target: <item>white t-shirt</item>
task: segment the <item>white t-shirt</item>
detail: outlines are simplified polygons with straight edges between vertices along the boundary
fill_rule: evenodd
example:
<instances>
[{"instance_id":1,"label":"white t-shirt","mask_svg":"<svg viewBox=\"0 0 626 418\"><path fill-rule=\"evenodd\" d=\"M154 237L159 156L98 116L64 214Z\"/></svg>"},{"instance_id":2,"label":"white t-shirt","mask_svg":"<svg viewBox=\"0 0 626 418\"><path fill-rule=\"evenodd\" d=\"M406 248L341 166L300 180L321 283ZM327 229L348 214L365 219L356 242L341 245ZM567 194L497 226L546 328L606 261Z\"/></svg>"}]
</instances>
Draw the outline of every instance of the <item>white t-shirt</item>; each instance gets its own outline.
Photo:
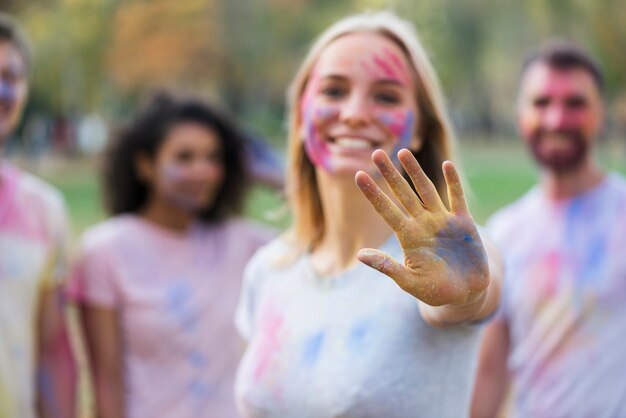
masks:
<instances>
[{"instance_id":1,"label":"white t-shirt","mask_svg":"<svg viewBox=\"0 0 626 418\"><path fill-rule=\"evenodd\" d=\"M35 364L39 298L41 290L58 285L65 276L67 264L67 223L65 207L60 193L42 181L29 174L19 171L4 161L0 164L0 358L0 418L35 418L36 368Z\"/></svg>"},{"instance_id":2,"label":"white t-shirt","mask_svg":"<svg viewBox=\"0 0 626 418\"><path fill-rule=\"evenodd\" d=\"M75 266L72 284L73 297L89 305L113 309L119 311L124 348L123 355L126 413L128 418L231 418L237 416L233 395L234 374L243 347L232 322L240 288L244 266L257 248L269 241L272 234L268 229L240 220L231 220L215 225L196 224L186 233L173 233L133 215L116 216L90 229L83 236L80 255Z\"/></svg>"},{"instance_id":3,"label":"white t-shirt","mask_svg":"<svg viewBox=\"0 0 626 418\"><path fill-rule=\"evenodd\" d=\"M287 265L281 267L281 261L290 248L284 240L278 239L256 253L246 269L242 294L236 317L238 329L249 344L238 371L236 386L237 403L245 418L318 418L333 417L352 418L461 417L467 414L476 361L477 347L481 326L469 325L440 329L426 325L420 314L417 300L399 288L391 279L360 263L337 277L321 278L314 273L308 254ZM393 235L380 249L403 261L401 248Z\"/></svg>"},{"instance_id":4,"label":"white t-shirt","mask_svg":"<svg viewBox=\"0 0 626 418\"><path fill-rule=\"evenodd\" d=\"M507 321L511 342L508 361L514 384L513 412L520 417L556 418L565 417L626 417L626 181L613 173L594 189L571 199L557 201L549 200L539 188L534 188L518 201L499 212L489 221L488 228L503 253L507 271L503 291L501 310L495 320Z\"/></svg>"}]
</instances>

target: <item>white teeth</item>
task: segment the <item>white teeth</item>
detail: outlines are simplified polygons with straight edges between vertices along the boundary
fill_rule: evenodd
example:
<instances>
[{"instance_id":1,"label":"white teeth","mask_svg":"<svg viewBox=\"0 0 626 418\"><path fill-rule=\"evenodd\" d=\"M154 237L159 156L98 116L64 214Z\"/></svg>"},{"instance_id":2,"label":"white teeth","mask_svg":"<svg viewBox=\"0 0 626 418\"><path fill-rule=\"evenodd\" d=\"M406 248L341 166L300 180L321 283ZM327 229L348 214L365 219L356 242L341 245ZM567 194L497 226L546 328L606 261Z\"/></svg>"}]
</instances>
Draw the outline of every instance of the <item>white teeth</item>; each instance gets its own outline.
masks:
<instances>
[{"instance_id":1,"label":"white teeth","mask_svg":"<svg viewBox=\"0 0 626 418\"><path fill-rule=\"evenodd\" d=\"M368 149L372 147L372 145L370 141L363 139L357 138L343 137L335 139L335 143L340 146L345 148L358 149Z\"/></svg>"}]
</instances>

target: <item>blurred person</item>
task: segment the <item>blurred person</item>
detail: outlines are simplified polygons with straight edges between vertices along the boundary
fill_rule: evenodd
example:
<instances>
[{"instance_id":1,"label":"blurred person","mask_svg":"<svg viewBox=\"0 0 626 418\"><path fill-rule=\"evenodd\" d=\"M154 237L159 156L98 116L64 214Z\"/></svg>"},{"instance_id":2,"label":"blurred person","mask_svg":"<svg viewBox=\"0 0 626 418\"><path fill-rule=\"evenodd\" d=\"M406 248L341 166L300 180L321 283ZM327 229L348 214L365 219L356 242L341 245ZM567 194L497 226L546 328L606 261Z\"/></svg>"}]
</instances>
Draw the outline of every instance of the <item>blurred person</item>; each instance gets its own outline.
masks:
<instances>
[{"instance_id":1,"label":"blurred person","mask_svg":"<svg viewBox=\"0 0 626 418\"><path fill-rule=\"evenodd\" d=\"M290 88L288 190L294 221L289 231L256 253L247 267L236 322L248 345L238 372L236 394L241 413L247 418L264 417L459 417L468 414L482 320L491 314L498 302L500 274L497 252L487 251L466 206L458 173L450 162L453 138L435 74L412 26L389 12L355 15L339 21L322 33L302 64Z\"/></svg>"},{"instance_id":2,"label":"blurred person","mask_svg":"<svg viewBox=\"0 0 626 418\"><path fill-rule=\"evenodd\" d=\"M84 334L92 372L98 417L160 418L236 417L232 386L241 346L232 320L245 264L254 251L271 237L270 230L235 217L242 205L248 178L245 163L244 138L232 121L205 103L192 99L179 99L163 93L158 95L110 145L104 161L104 185L105 199L111 218L87 230L83 235L73 277L72 294L80 306Z\"/></svg>"},{"instance_id":3,"label":"blurred person","mask_svg":"<svg viewBox=\"0 0 626 418\"><path fill-rule=\"evenodd\" d=\"M75 408L76 369L68 339L61 287L66 274L66 246L68 234L65 205L60 192L41 180L12 166L0 157L0 418L54 417L65 418L74 416ZM11 17L0 13L0 147L4 144L19 123L28 94L29 51L27 40L18 25Z\"/></svg>"},{"instance_id":4,"label":"blurred person","mask_svg":"<svg viewBox=\"0 0 626 418\"><path fill-rule=\"evenodd\" d=\"M540 182L516 202L496 213L488 223L490 231L503 252L506 274L501 308L493 323L488 327L482 345L472 415L478 418L497 416L509 379L512 383L512 415L518 417L626 417L626 350L623 344L626 337L626 219L626 181L616 173L606 173L595 161L593 147L603 123L603 78L597 63L584 51L568 41L550 41L527 57L522 70L517 107L518 129L540 169Z\"/></svg>"}]
</instances>

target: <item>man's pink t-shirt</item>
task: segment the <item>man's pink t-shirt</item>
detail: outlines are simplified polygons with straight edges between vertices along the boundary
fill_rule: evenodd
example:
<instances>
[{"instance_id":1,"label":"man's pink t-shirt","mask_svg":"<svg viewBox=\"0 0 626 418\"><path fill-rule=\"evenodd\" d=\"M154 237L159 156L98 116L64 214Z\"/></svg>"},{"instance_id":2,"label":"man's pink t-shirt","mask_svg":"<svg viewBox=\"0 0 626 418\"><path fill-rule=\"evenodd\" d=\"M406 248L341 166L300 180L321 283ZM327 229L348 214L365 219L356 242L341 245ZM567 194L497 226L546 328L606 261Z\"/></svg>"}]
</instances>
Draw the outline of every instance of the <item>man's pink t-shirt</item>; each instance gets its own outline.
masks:
<instances>
[{"instance_id":1,"label":"man's pink t-shirt","mask_svg":"<svg viewBox=\"0 0 626 418\"><path fill-rule=\"evenodd\" d=\"M116 216L90 229L82 237L81 252L74 269L71 294L82 303L118 310L124 349L123 358L126 410L128 418L161 417L193 418L210 417L227 418L237 416L233 398L233 379L243 346L232 321L239 293L243 269L252 254L272 236L269 230L242 220L231 220L215 225L196 224L185 233L175 233L159 227L135 215Z\"/></svg>"}]
</instances>

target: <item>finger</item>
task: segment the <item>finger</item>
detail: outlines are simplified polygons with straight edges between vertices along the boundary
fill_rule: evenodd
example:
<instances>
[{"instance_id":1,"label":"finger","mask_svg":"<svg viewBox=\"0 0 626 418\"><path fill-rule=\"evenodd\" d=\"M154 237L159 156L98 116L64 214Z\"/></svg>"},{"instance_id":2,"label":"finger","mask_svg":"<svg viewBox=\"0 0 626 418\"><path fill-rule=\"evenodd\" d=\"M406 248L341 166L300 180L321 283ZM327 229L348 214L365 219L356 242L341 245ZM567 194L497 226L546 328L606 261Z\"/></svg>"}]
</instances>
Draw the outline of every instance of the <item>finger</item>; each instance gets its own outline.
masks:
<instances>
[{"instance_id":1,"label":"finger","mask_svg":"<svg viewBox=\"0 0 626 418\"><path fill-rule=\"evenodd\" d=\"M393 164L388 155L383 150L377 150L372 155L372 160L375 164L392 191L409 214L416 216L424 209L418 197L412 189L409 184L399 172Z\"/></svg>"},{"instance_id":2,"label":"finger","mask_svg":"<svg viewBox=\"0 0 626 418\"><path fill-rule=\"evenodd\" d=\"M406 217L402 212L392 201L386 194L382 192L378 186L366 172L358 171L355 177L356 184L374 208L385 220L394 231L400 230L403 225L406 221Z\"/></svg>"},{"instance_id":3,"label":"finger","mask_svg":"<svg viewBox=\"0 0 626 418\"><path fill-rule=\"evenodd\" d=\"M449 161L445 161L442 166L444 175L447 185L448 196L450 204L450 208L451 212L457 215L468 215L469 213L463 191L460 177L453 163Z\"/></svg>"},{"instance_id":4,"label":"finger","mask_svg":"<svg viewBox=\"0 0 626 418\"><path fill-rule=\"evenodd\" d=\"M412 153L407 149L403 149L398 152L398 157L402 165L412 181L419 196L427 209L432 210L439 210L445 207L442 202L436 189L432 182L424 172Z\"/></svg>"}]
</instances>

